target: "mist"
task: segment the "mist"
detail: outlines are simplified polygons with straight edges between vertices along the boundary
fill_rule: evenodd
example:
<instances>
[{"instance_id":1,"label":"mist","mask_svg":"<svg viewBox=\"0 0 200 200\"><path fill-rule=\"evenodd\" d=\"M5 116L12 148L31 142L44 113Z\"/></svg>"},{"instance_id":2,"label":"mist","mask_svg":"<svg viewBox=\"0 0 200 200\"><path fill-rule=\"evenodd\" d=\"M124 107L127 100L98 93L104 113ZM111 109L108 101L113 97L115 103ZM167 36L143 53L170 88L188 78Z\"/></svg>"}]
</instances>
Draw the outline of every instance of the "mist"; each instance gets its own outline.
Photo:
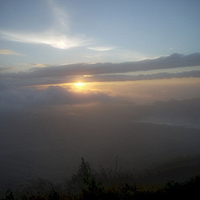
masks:
<instances>
[{"instance_id":1,"label":"mist","mask_svg":"<svg viewBox=\"0 0 200 200\"><path fill-rule=\"evenodd\" d=\"M114 168L116 156L120 167L125 170L141 171L147 169L151 169L154 164L164 164L179 159L198 157L200 152L199 144L200 140L199 112L200 98L180 101L175 100L155 102L154 104L144 105L114 102L107 102L73 105L49 105L41 107L27 107L24 109L13 109L5 110L0 114L1 150L1 184L2 188L23 184L28 180L34 178L43 178L56 183L75 173L82 157L89 162L97 171L101 165L106 169Z\"/></svg>"}]
</instances>

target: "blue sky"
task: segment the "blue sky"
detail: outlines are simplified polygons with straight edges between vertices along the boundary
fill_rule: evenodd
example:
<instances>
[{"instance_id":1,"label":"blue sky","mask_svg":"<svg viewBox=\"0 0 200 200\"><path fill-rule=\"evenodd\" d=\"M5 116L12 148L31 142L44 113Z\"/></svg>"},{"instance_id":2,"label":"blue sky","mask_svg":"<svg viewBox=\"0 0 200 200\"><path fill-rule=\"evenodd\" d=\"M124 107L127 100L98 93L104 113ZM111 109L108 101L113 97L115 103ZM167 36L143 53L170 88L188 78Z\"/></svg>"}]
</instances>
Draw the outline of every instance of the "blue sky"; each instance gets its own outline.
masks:
<instances>
[{"instance_id":1,"label":"blue sky","mask_svg":"<svg viewBox=\"0 0 200 200\"><path fill-rule=\"evenodd\" d=\"M0 48L3 50L9 50L6 55L1 52L1 65L7 67L15 66L19 69L27 69L23 65L30 63L39 64L57 65L69 63L80 63L85 62L89 63L96 62L112 62L117 63L129 61L135 61L169 55L173 53L188 54L200 51L200 26L198 22L200 18L200 3L196 0L189 1L183 0L171 1L161 1L155 0L149 1L123 0L107 1L96 1L88 0L84 1L72 0L67 1L61 0L27 1L21 0L17 1L13 0L7 1L1 0L0 25Z\"/></svg>"}]
</instances>

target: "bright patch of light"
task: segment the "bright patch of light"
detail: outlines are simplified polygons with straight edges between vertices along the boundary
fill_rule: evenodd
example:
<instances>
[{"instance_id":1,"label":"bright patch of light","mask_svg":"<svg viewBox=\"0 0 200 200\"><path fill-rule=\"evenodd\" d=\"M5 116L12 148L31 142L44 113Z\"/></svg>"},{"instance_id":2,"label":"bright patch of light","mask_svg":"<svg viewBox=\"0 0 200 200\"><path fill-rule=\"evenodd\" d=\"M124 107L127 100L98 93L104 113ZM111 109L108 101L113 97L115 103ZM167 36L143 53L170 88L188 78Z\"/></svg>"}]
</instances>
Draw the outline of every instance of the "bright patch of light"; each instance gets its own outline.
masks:
<instances>
[{"instance_id":1,"label":"bright patch of light","mask_svg":"<svg viewBox=\"0 0 200 200\"><path fill-rule=\"evenodd\" d=\"M78 87L82 87L86 84L79 82L74 84L76 85L74 86Z\"/></svg>"}]
</instances>

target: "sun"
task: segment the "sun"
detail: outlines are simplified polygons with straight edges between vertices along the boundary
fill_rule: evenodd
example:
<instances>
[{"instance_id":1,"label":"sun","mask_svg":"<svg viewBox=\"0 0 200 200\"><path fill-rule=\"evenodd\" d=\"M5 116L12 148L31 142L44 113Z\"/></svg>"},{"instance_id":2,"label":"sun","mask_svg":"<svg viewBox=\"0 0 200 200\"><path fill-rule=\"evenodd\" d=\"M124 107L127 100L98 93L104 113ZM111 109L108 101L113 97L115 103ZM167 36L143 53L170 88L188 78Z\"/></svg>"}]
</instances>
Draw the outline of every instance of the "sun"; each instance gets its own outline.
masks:
<instances>
[{"instance_id":1,"label":"sun","mask_svg":"<svg viewBox=\"0 0 200 200\"><path fill-rule=\"evenodd\" d=\"M79 83L75 83L75 86L78 88L82 88L85 84L81 82L77 82Z\"/></svg>"}]
</instances>

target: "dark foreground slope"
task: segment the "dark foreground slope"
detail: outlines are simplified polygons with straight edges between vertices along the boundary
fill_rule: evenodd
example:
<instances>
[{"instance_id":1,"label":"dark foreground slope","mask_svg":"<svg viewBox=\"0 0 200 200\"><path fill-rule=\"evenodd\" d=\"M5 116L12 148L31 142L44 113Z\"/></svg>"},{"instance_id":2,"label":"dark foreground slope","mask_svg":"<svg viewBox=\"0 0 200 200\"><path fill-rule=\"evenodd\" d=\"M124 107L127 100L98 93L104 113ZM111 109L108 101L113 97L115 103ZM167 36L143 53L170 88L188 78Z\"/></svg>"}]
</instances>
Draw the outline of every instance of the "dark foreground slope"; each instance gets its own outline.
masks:
<instances>
[{"instance_id":1,"label":"dark foreground slope","mask_svg":"<svg viewBox=\"0 0 200 200\"><path fill-rule=\"evenodd\" d=\"M0 154L1 161L0 165L1 169L0 172L1 178L0 182L1 188L13 187L15 185L23 184L27 179L38 177L49 180L53 182L58 182L62 179L63 175L71 176L75 171L82 157L89 161L97 171L101 165L105 168L115 168L115 160L118 155L118 169L134 171L134 173L154 168L158 171L161 166L181 160L185 160L185 165L191 167L200 163L199 159L197 158L200 154L200 141L199 130L195 129L143 123L113 122L109 122L104 121L100 124L90 121L82 120L77 127L76 123L53 121L46 127L40 121L35 128L33 122L24 125L13 125L4 132L4 136ZM189 170L191 173L184 173L178 177L170 177L178 181L183 181L195 175L196 171L192 174L193 170ZM162 182L168 180L166 175ZM170 165L168 171L174 169ZM194 157L194 164L192 160Z\"/></svg>"},{"instance_id":2,"label":"dark foreground slope","mask_svg":"<svg viewBox=\"0 0 200 200\"><path fill-rule=\"evenodd\" d=\"M110 175L114 175L113 178L113 183L108 185L103 183L102 177L90 167L90 164L83 159L76 174L73 174L70 180L66 183L65 187L57 186L47 181L40 179L33 181L28 185L22 189L14 192L10 189L5 193L1 200L17 200L21 199L28 200L64 200L66 199L75 200L106 199L117 199L115 200L128 199L167 199L195 199L199 193L200 185L200 176L195 176L195 177L180 183L172 181L167 182L161 186L153 187L152 185L148 188L139 184L133 184L121 181L122 182L114 182L114 180L118 181L119 175L118 173L116 177L116 170L113 174L109 172Z\"/></svg>"},{"instance_id":3,"label":"dark foreground slope","mask_svg":"<svg viewBox=\"0 0 200 200\"><path fill-rule=\"evenodd\" d=\"M29 109L16 111L11 110L0 113L0 191L4 191L8 188L23 185L29 180L40 178L49 180L54 183L59 183L65 175L69 179L73 173L75 173L81 157L90 162L94 169L98 171L101 165L106 169L119 170L124 172L131 171L135 178L147 183L151 182L162 184L166 183L169 178L180 182L184 181L198 173L200 149L199 109L200 101L196 99L197 100L160 102L150 105L141 106L132 104L120 105L116 104L77 106L65 106L53 108ZM116 156L117 158L117 169L116 166Z\"/></svg>"}]
</instances>

